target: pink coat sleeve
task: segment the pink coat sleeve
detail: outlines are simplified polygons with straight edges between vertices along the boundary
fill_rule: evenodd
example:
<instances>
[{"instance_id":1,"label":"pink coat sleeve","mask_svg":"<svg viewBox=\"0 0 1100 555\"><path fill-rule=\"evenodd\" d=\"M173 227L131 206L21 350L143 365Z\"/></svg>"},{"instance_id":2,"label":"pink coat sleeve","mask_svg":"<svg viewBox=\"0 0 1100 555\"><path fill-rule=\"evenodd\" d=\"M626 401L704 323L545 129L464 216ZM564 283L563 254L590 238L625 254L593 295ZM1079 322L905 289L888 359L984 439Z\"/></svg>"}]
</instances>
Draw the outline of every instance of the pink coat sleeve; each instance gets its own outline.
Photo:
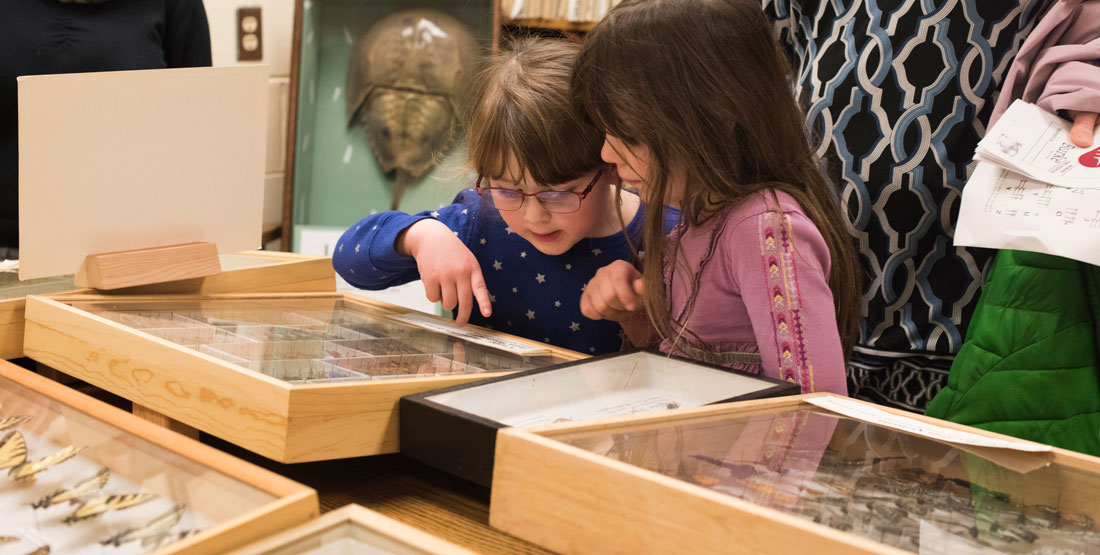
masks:
<instances>
[{"instance_id":1,"label":"pink coat sleeve","mask_svg":"<svg viewBox=\"0 0 1100 555\"><path fill-rule=\"evenodd\" d=\"M731 270L740 290L761 355L764 372L767 376L799 383L804 393L824 391L847 395L844 358L840 341L832 292L828 285L830 258L827 245L815 225L801 213L768 211L738 223L734 228L726 247L730 249Z\"/></svg>"},{"instance_id":2,"label":"pink coat sleeve","mask_svg":"<svg viewBox=\"0 0 1100 555\"><path fill-rule=\"evenodd\" d=\"M989 124L990 128L1016 98L1036 104L1048 111L1073 110L1089 112L1100 112L1100 0L1059 0L1046 14L1021 47L1006 78Z\"/></svg>"}]
</instances>

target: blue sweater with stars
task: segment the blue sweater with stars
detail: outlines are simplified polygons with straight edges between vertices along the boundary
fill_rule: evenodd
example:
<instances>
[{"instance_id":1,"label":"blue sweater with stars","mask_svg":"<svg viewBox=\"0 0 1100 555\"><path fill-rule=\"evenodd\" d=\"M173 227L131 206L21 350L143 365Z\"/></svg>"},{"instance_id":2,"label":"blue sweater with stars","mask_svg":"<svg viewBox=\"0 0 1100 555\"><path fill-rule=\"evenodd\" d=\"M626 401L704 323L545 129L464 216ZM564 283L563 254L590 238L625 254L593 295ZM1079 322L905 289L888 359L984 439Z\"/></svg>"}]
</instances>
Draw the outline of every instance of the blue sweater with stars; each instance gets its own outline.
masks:
<instances>
[{"instance_id":1,"label":"blue sweater with stars","mask_svg":"<svg viewBox=\"0 0 1100 555\"><path fill-rule=\"evenodd\" d=\"M452 229L479 261L485 282L491 296L492 314L486 319L475 309L471 315L470 323L584 353L600 354L618 351L622 344L619 325L615 322L590 320L581 315L579 303L584 287L598 269L618 259L634 262L631 248L622 232L605 237L582 239L567 252L554 256L544 254L508 228L498 212L471 188L458 193L452 205L411 215L394 211L368 216L347 230L339 240L332 260L335 271L353 286L370 290L379 290L421 279L413 257L398 255L394 246L397 235L420 219L435 218ZM644 217L644 205L626 227L632 241L638 243ZM671 228L679 214L667 208L666 230Z\"/></svg>"}]
</instances>

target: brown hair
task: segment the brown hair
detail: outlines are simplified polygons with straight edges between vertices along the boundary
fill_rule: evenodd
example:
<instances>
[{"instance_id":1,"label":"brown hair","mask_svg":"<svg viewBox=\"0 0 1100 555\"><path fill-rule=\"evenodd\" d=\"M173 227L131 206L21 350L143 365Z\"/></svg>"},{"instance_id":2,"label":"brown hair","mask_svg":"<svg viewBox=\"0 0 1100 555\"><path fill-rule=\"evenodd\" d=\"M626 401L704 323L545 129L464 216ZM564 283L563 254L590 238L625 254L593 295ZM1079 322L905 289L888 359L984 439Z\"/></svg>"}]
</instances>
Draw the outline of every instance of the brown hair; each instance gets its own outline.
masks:
<instances>
[{"instance_id":1,"label":"brown hair","mask_svg":"<svg viewBox=\"0 0 1100 555\"><path fill-rule=\"evenodd\" d=\"M831 255L829 285L833 294L841 340L846 359L856 339L860 276L851 239L836 193L820 173L807 137L804 115L794 99L787 77L790 69L757 0L625 0L606 15L587 37L573 74L572 93L576 109L599 128L631 145L645 145L651 151L646 185L648 201L643 240L649 253L664 253L665 241L663 199L680 202L682 221L698 227L728 206L735 205L750 195L770 189L791 194L822 234ZM644 270L647 286L644 299L649 318L661 337L678 342L685 326L672 320L663 287L662 255L645 258ZM681 199L668 199L671 174L688 184ZM692 310L697 292L692 290L686 314Z\"/></svg>"},{"instance_id":2,"label":"brown hair","mask_svg":"<svg viewBox=\"0 0 1100 555\"><path fill-rule=\"evenodd\" d=\"M537 38L520 38L491 59L475 79L465 119L469 158L477 172L493 179L505 177L520 180L528 172L537 183L547 185L559 184L577 179L600 165L603 133L577 116L572 108L569 95L570 78L580 45L564 40ZM511 158L517 163L519 175L506 176Z\"/></svg>"}]
</instances>

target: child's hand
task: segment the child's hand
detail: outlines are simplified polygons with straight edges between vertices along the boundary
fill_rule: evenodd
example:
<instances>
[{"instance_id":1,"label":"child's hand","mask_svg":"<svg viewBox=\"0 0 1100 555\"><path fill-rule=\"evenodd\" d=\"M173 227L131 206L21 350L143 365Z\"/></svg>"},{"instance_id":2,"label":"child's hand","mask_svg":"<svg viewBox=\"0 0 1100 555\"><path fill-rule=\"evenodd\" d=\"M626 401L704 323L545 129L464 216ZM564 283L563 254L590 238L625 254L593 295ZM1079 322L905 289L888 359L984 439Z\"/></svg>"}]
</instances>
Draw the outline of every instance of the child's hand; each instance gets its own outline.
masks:
<instances>
[{"instance_id":1,"label":"child's hand","mask_svg":"<svg viewBox=\"0 0 1100 555\"><path fill-rule=\"evenodd\" d=\"M595 320L605 319L622 323L635 318L639 312L644 312L644 304L641 296L644 291L644 282L640 273L629 263L623 260L616 260L607 266L600 268L588 283L582 296L580 305L583 316Z\"/></svg>"},{"instance_id":2,"label":"child's hand","mask_svg":"<svg viewBox=\"0 0 1100 555\"><path fill-rule=\"evenodd\" d=\"M454 234L446 225L434 219L424 219L415 223L399 235L395 245L399 253L413 256L416 261L421 278L424 284L427 300L441 303L444 309L453 310L457 305L456 324L461 326L467 323L475 300L479 306L482 316L489 317L492 311L489 294L482 275L479 262L473 254Z\"/></svg>"}]
</instances>

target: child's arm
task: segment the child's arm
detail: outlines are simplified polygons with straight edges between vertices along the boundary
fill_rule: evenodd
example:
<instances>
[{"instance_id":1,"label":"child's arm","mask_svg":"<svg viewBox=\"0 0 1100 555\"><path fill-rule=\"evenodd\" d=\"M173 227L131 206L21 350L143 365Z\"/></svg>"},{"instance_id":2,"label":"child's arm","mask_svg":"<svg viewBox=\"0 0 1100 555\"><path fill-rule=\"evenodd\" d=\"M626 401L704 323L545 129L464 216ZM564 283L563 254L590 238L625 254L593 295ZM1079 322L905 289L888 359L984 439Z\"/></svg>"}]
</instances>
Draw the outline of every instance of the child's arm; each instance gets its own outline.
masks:
<instances>
[{"instance_id":1,"label":"child's arm","mask_svg":"<svg viewBox=\"0 0 1100 555\"><path fill-rule=\"evenodd\" d=\"M651 341L653 334L644 306L642 295L645 287L643 278L636 268L625 260L616 260L607 266L600 268L586 286L582 295L580 305L582 314L589 319L596 320L604 319L618 322L624 331L626 337L633 346L647 346Z\"/></svg>"},{"instance_id":2,"label":"child's arm","mask_svg":"<svg viewBox=\"0 0 1100 555\"><path fill-rule=\"evenodd\" d=\"M473 263L477 281L481 280L480 268L464 242L477 219L480 206L477 197L463 190L456 198L454 204L435 210L412 215L399 212L387 212L367 217L348 229L340 239L333 254L333 265L338 274L354 286L366 289L378 290L423 278L429 300L443 302L444 307L450 309L460 305L457 322L466 323L472 303L469 296L474 295L481 305L483 315L490 311L488 293L482 281L479 288L469 264ZM427 241L433 246L415 258L406 240L413 228L413 242L425 235L435 239ZM456 267L469 276L466 296L460 298L459 280L440 273L453 272ZM440 250L440 245L446 245L446 249Z\"/></svg>"},{"instance_id":3,"label":"child's arm","mask_svg":"<svg viewBox=\"0 0 1100 555\"><path fill-rule=\"evenodd\" d=\"M845 363L836 318L836 311L828 279L830 260L828 248L819 231L809 219L797 212L765 212L739 223L724 238L729 260L752 326L766 375L800 383L803 392L827 391L847 395Z\"/></svg>"}]
</instances>

